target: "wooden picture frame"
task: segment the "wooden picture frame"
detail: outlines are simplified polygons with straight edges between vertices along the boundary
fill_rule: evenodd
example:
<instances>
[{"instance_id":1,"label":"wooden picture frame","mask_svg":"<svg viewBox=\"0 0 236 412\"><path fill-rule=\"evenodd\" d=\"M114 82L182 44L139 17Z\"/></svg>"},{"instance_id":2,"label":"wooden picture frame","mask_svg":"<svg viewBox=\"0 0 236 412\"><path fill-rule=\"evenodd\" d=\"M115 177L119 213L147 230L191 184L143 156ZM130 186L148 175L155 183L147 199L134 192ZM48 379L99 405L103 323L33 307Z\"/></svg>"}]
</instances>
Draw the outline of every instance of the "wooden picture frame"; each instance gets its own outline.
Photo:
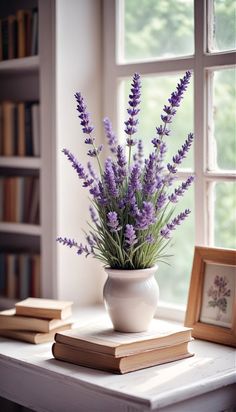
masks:
<instances>
[{"instance_id":1,"label":"wooden picture frame","mask_svg":"<svg viewBox=\"0 0 236 412\"><path fill-rule=\"evenodd\" d=\"M185 326L193 328L192 335L193 337L214 342L236 347L236 250L225 249L195 246L195 248L192 271L188 300L185 321Z\"/></svg>"}]
</instances>

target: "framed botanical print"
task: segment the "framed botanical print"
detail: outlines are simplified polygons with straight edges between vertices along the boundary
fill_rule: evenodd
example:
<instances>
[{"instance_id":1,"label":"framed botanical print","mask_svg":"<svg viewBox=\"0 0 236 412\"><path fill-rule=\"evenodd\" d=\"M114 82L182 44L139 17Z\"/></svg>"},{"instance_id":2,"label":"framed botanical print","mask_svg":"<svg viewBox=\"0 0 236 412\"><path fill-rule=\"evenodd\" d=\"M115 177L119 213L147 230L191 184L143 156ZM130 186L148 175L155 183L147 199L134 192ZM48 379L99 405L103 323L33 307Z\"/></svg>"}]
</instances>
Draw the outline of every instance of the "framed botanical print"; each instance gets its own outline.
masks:
<instances>
[{"instance_id":1,"label":"framed botanical print","mask_svg":"<svg viewBox=\"0 0 236 412\"><path fill-rule=\"evenodd\" d=\"M185 326L192 327L193 331L192 333L193 337L236 347L236 250L202 247L197 246L195 249L187 308L185 322Z\"/></svg>"}]
</instances>

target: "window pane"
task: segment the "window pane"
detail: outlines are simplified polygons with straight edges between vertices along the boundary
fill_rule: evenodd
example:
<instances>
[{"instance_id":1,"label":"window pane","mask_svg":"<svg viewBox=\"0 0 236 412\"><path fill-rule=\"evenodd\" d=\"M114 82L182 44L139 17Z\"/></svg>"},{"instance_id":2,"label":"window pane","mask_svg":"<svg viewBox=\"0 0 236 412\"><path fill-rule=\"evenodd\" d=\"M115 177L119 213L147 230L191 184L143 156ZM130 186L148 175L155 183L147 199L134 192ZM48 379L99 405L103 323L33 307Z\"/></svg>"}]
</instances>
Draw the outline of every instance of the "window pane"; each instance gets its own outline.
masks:
<instances>
[{"instance_id":1,"label":"window pane","mask_svg":"<svg viewBox=\"0 0 236 412\"><path fill-rule=\"evenodd\" d=\"M173 234L172 246L168 250L169 254L174 255L167 260L170 265L160 263L156 277L160 288L160 299L164 301L179 304L186 304L191 273L194 248L194 203L193 199L194 193L193 186L185 194L184 198L177 204L175 215L181 212L186 208L190 208L192 213L188 217L176 230Z\"/></svg>"},{"instance_id":2,"label":"window pane","mask_svg":"<svg viewBox=\"0 0 236 412\"><path fill-rule=\"evenodd\" d=\"M228 248L236 248L236 188L236 182L220 182L215 184L214 196L215 200L214 213L214 230L215 246L223 247Z\"/></svg>"},{"instance_id":3,"label":"window pane","mask_svg":"<svg viewBox=\"0 0 236 412\"><path fill-rule=\"evenodd\" d=\"M214 8L209 12L213 14L211 19L210 15L210 26L209 51L215 52L218 51L224 51L236 49L236 4L235 0L213 0L212 7Z\"/></svg>"},{"instance_id":4,"label":"window pane","mask_svg":"<svg viewBox=\"0 0 236 412\"><path fill-rule=\"evenodd\" d=\"M135 61L141 61L146 59L165 58L190 55L194 54L194 32L193 27L194 23L193 12L193 0L138 0L124 0L119 2L120 8L124 7L121 19L121 24L124 24L124 29L120 28L119 38L123 37L123 41L119 41L118 46L124 49L118 51L122 61L128 62Z\"/></svg>"},{"instance_id":5,"label":"window pane","mask_svg":"<svg viewBox=\"0 0 236 412\"><path fill-rule=\"evenodd\" d=\"M231 170L236 169L236 120L235 116L236 110L236 69L228 69L226 70L217 71L214 73L213 84L213 105L212 109L213 113L213 134L214 138L213 143L213 147L209 148L210 152L209 154L214 157L211 162L213 169L217 168L227 170ZM214 150L214 145L216 146L216 150Z\"/></svg>"},{"instance_id":6,"label":"window pane","mask_svg":"<svg viewBox=\"0 0 236 412\"><path fill-rule=\"evenodd\" d=\"M142 77L142 83L141 110L139 114L139 121L137 137L142 139L144 143L144 152L146 157L153 150L153 146L151 140L155 137L156 129L162 122L160 117L164 104L168 104L168 99L175 88L182 74L175 75L146 77ZM178 109L177 113L174 117L172 125L170 123L171 134L165 139L168 149L166 156L166 162L171 162L172 157L177 153L178 149L180 149L186 138L188 133L193 131L193 77L190 84ZM124 108L127 106L129 92L130 90L130 80L122 82L124 87L124 93L122 97L122 102L117 106ZM193 168L193 146L182 164L182 168ZM122 130L120 130L121 141L124 141L125 137L122 126ZM123 116L127 117L127 112L123 111ZM121 118L119 125L123 125L123 122Z\"/></svg>"}]
</instances>

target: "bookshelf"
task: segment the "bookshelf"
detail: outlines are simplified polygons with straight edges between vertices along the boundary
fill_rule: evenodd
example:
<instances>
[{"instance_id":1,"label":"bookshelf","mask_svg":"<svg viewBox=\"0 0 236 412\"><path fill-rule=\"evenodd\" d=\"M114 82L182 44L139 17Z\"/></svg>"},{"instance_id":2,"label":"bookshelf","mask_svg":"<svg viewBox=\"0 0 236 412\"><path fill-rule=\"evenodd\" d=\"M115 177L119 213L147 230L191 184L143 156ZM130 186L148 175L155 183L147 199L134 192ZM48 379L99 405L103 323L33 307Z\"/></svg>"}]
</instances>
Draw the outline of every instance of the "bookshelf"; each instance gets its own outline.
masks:
<instances>
[{"instance_id":1,"label":"bookshelf","mask_svg":"<svg viewBox=\"0 0 236 412\"><path fill-rule=\"evenodd\" d=\"M70 4L53 0L10 0L0 3L0 19L19 9L28 9L38 6L39 20L39 55L4 61L0 61L0 100L27 101L33 100L40 101L41 156L37 157L0 156L0 175L12 176L16 174L27 176L31 175L39 177L40 185L40 226L22 223L0 222L0 249L16 247L30 250L34 253L41 252L41 296L47 298L56 298L78 302L82 305L101 301L103 283L105 276L102 270L93 259L80 258L73 252L57 245L56 237L60 235L73 237L82 243L84 222L88 219L88 199L76 176L61 152L63 147L69 147L85 166L88 160L81 135L74 98L74 92L81 90L86 97L96 130L98 143L102 143L101 139L102 123L102 44L102 17L101 2L79 0ZM88 35L86 42L77 42L84 37L85 31ZM3 301L5 306L7 299L0 299L0 306Z\"/></svg>"},{"instance_id":2,"label":"bookshelf","mask_svg":"<svg viewBox=\"0 0 236 412\"><path fill-rule=\"evenodd\" d=\"M0 176L3 180L13 176L21 176L23 180L33 176L39 179L39 199L40 219L38 224L21 222L0 221L0 251L8 254L27 254L32 255L39 254L41 258L40 283L40 296L53 297L52 276L48 277L48 273L52 273L52 250L51 246L52 232L52 211L50 207L52 196L50 189L52 183L51 148L54 144L52 137L52 114L51 95L52 87L48 87L51 77L51 69L53 65L53 39L50 22L53 12L54 1L45 2L41 0L11 0L0 3L0 19L7 19L9 15L16 15L18 10L31 10L38 8L39 23L38 38L39 53L35 55L0 61L0 102L11 101L16 105L20 102L40 102L40 139L41 151L40 156L27 155L23 156L14 155L6 156L1 153L0 158ZM12 306L17 298L7 297L7 287L6 292L0 294L0 308Z\"/></svg>"}]
</instances>

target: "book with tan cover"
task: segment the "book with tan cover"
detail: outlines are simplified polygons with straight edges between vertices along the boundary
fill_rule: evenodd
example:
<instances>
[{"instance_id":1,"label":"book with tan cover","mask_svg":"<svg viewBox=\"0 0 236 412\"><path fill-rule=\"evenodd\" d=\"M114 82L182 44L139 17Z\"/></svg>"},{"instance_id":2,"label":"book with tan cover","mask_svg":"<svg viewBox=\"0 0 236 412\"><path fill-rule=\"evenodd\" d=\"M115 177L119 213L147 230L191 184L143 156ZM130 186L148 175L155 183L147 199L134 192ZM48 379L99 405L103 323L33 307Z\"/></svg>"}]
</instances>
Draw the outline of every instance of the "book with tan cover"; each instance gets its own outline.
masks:
<instances>
[{"instance_id":1,"label":"book with tan cover","mask_svg":"<svg viewBox=\"0 0 236 412\"><path fill-rule=\"evenodd\" d=\"M14 307L13 309L8 309L0 312L0 330L19 330L39 332L49 333L49 332L54 330L58 330L58 328L66 326L71 323L67 320L53 319L50 320L46 319L16 315L16 311Z\"/></svg>"},{"instance_id":2,"label":"book with tan cover","mask_svg":"<svg viewBox=\"0 0 236 412\"><path fill-rule=\"evenodd\" d=\"M18 32L18 58L21 58L26 56L26 38L25 19L25 10L18 10L16 13L17 22Z\"/></svg>"},{"instance_id":3,"label":"book with tan cover","mask_svg":"<svg viewBox=\"0 0 236 412\"><path fill-rule=\"evenodd\" d=\"M71 316L72 312L71 309L73 302L69 301L63 301L51 299L33 298L30 297L22 301L16 303L15 307L16 309L16 315L20 315L32 317L36 317L50 319L65 319Z\"/></svg>"},{"instance_id":4,"label":"book with tan cover","mask_svg":"<svg viewBox=\"0 0 236 412\"><path fill-rule=\"evenodd\" d=\"M2 152L3 156L12 156L14 153L14 143L13 145L14 137L14 124L13 117L14 103L9 101L4 101L2 104L2 110L3 126L2 131L3 137Z\"/></svg>"},{"instance_id":5,"label":"book with tan cover","mask_svg":"<svg viewBox=\"0 0 236 412\"><path fill-rule=\"evenodd\" d=\"M25 135L25 106L23 102L21 102L17 104L17 109L18 113L17 117L18 121L18 138L17 155L20 156L25 156L26 152Z\"/></svg>"},{"instance_id":6,"label":"book with tan cover","mask_svg":"<svg viewBox=\"0 0 236 412\"><path fill-rule=\"evenodd\" d=\"M145 351L176 345L191 340L191 328L187 328L182 326L171 324L168 322L161 320L153 319L150 327L147 332L133 333L123 333L114 331L104 320L96 323L97 324L89 324L83 327L56 334L55 339L56 342L72 346L78 349L97 352L112 355L116 357L125 356Z\"/></svg>"},{"instance_id":7,"label":"book with tan cover","mask_svg":"<svg viewBox=\"0 0 236 412\"><path fill-rule=\"evenodd\" d=\"M137 353L129 356L116 357L108 354L101 353L79 349L68 345L57 342L53 344L52 349L53 356L58 360L64 361L82 366L104 370L111 372L123 374L129 372L178 360L193 356L188 350L188 342L181 343L181 344Z\"/></svg>"},{"instance_id":8,"label":"book with tan cover","mask_svg":"<svg viewBox=\"0 0 236 412\"><path fill-rule=\"evenodd\" d=\"M0 328L0 336L9 338L35 344L44 343L53 341L56 331L60 331L70 329L72 325L72 323L67 323L67 324L49 332L50 333L43 333L30 331L20 330L1 330Z\"/></svg>"}]
</instances>

